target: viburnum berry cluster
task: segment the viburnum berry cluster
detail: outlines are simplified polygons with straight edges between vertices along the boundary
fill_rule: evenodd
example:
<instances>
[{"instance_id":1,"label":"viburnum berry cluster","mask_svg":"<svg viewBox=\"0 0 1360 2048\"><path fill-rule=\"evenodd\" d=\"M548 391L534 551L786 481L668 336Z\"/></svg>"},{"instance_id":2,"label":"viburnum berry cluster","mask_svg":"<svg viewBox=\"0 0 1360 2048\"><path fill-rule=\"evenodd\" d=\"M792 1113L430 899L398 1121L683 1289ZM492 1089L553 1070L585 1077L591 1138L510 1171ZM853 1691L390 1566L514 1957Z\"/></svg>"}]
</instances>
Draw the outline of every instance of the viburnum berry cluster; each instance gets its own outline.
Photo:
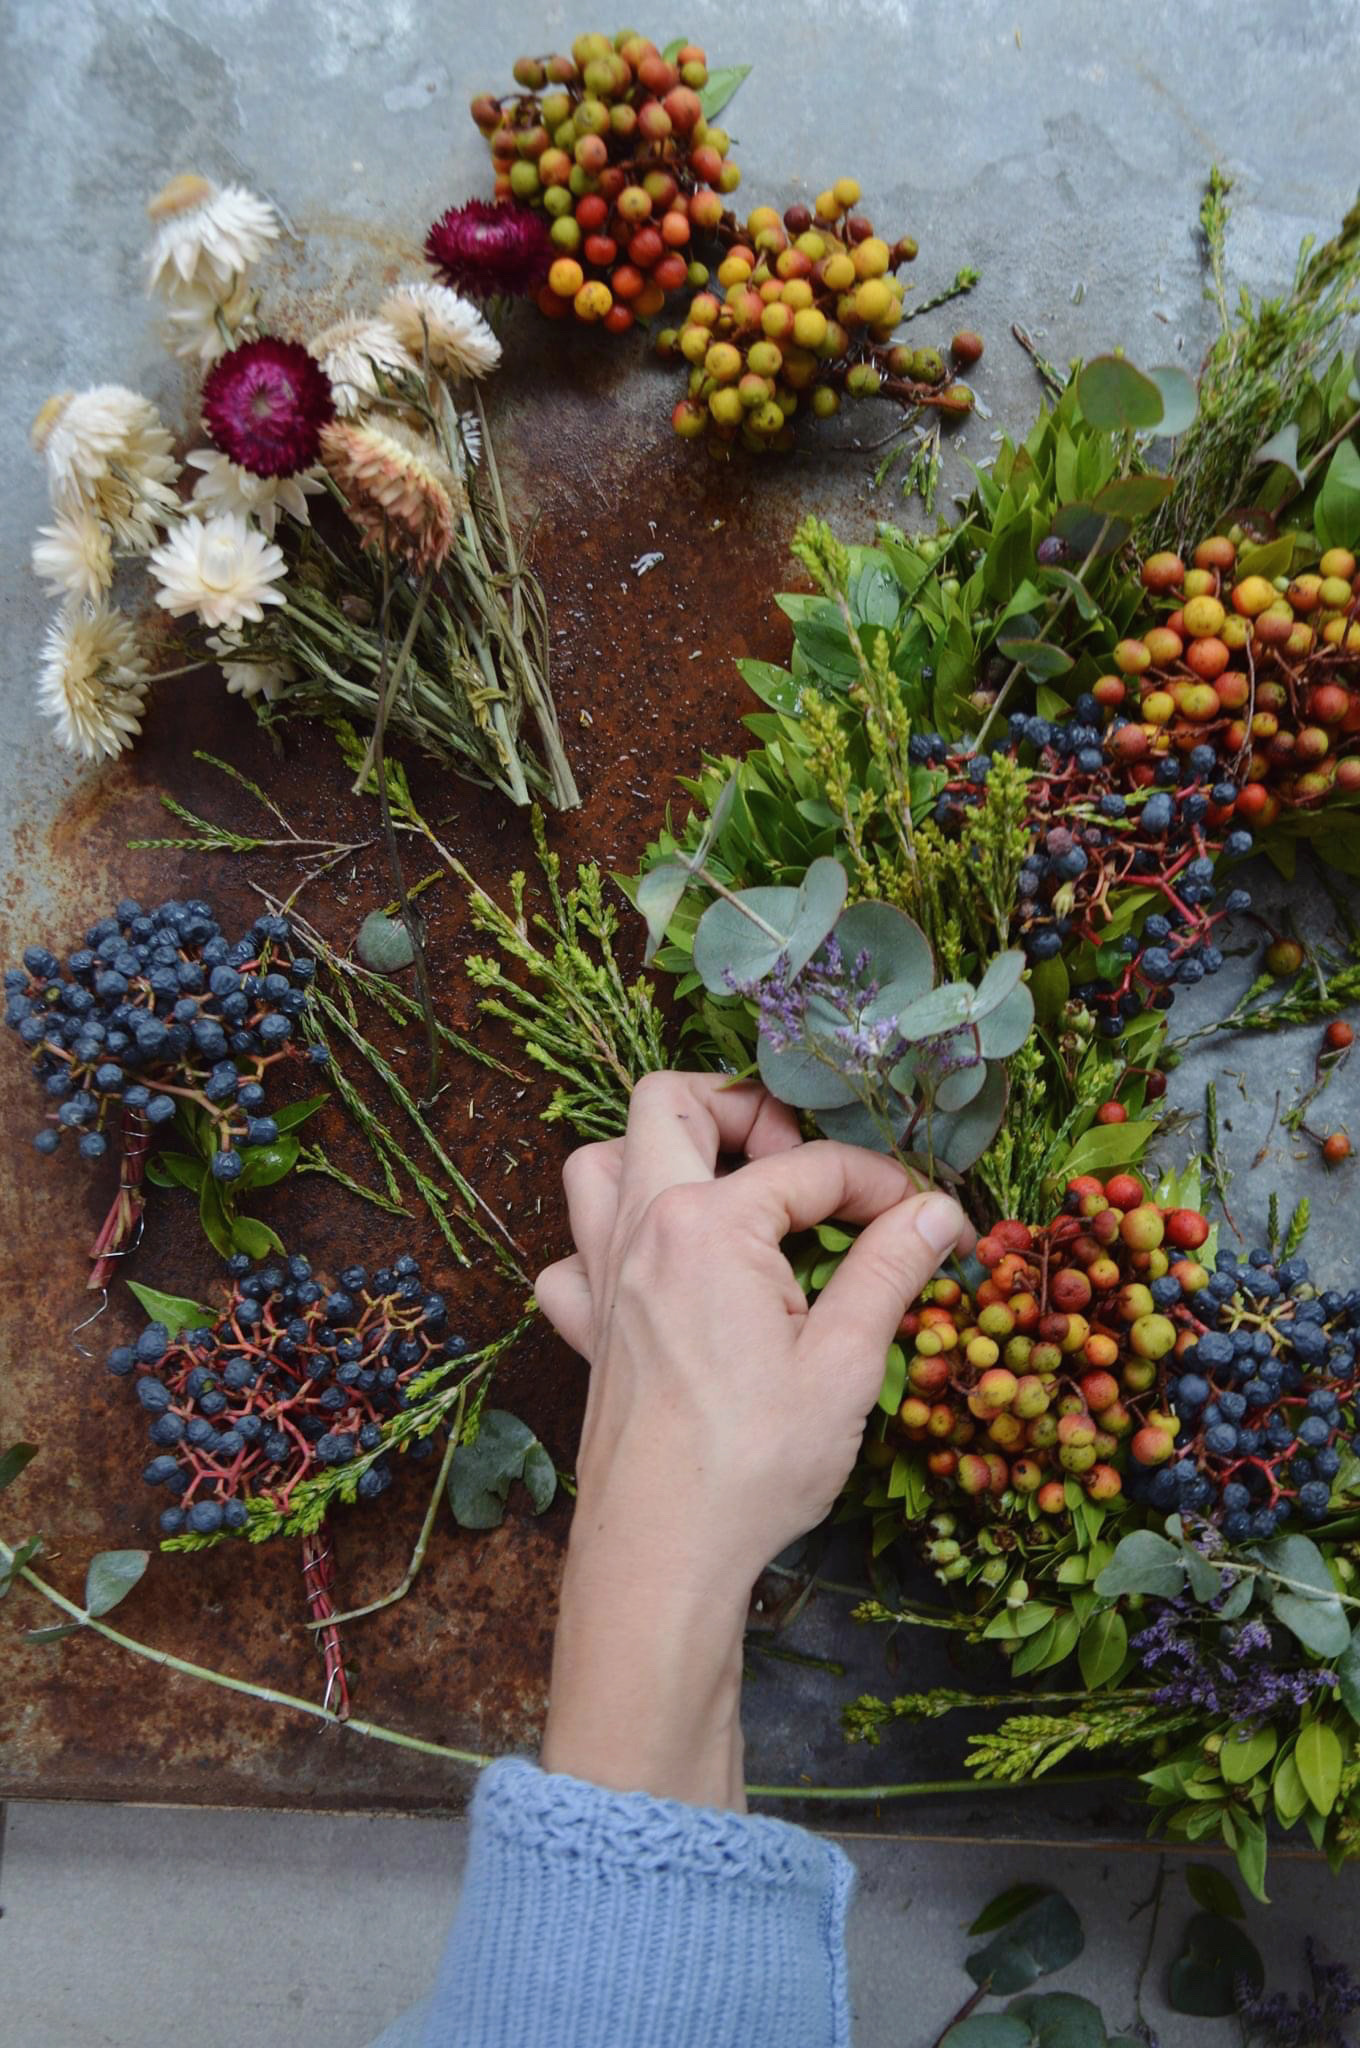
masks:
<instances>
[{"instance_id":1,"label":"viburnum berry cluster","mask_svg":"<svg viewBox=\"0 0 1360 2048\"><path fill-rule=\"evenodd\" d=\"M1316 806L1335 791L1352 795L1360 788L1360 581L1355 554L1342 547L1325 551L1313 571L1288 577L1237 572L1238 547L1230 537L1218 533L1194 548L1191 567L1173 552L1154 553L1142 563L1141 580L1149 593L1172 607L1162 619L1116 645L1113 671L1097 680L1091 693L1113 718L1106 744L1137 778L1152 781L1164 764L1212 752L1216 771L1238 781L1237 817L1253 824L1272 824L1284 808Z\"/></svg>"},{"instance_id":2,"label":"viburnum berry cluster","mask_svg":"<svg viewBox=\"0 0 1360 2048\"><path fill-rule=\"evenodd\" d=\"M208 1116L218 1137L212 1175L226 1184L241 1176L241 1148L274 1142L279 1130L268 1112L266 1078L281 1062L326 1061L325 1047L303 1047L301 1026L316 965L311 956L295 949L287 918L264 914L237 940L226 938L209 903L171 899L149 911L128 899L90 927L64 960L38 944L25 950L23 968L5 970L6 1022L18 1035L50 1107L33 1144L42 1153L54 1153L64 1132L77 1133L81 1155L96 1160L108 1150L110 1124L154 1131L170 1125L180 1104L191 1104Z\"/></svg>"},{"instance_id":3,"label":"viburnum berry cluster","mask_svg":"<svg viewBox=\"0 0 1360 2048\"><path fill-rule=\"evenodd\" d=\"M1210 1225L1199 1210L1163 1207L1150 1200L1139 1177L1123 1172L1102 1183L1092 1175L1071 1182L1063 1212L1042 1228L1009 1218L994 1225L976 1248L988 1276L971 1296L949 1275L932 1280L902 1322L902 1338L913 1346L906 1365L906 1393L888 1435L918 1447L932 1495L943 1502L958 1497L1015 1508L1032 1499L1036 1513L1057 1518L1068 1513L1072 1483L1098 1503L1120 1498L1132 1471L1162 1467L1174 1456L1179 1417L1166 1403L1167 1360L1197 1333L1190 1304L1212 1276L1193 1256L1208 1240Z\"/></svg>"},{"instance_id":4,"label":"viburnum berry cluster","mask_svg":"<svg viewBox=\"0 0 1360 2048\"><path fill-rule=\"evenodd\" d=\"M722 195L736 190L741 172L728 159L730 137L705 117L700 94L710 77L703 48L683 41L665 56L646 38L627 30L614 38L596 32L576 37L570 53L517 59L513 71L520 91L502 98L486 92L473 99L470 110L493 156L496 197L547 216L550 266L537 291L538 305L550 318L569 315L619 334L661 310L666 295L708 275L694 260L695 236L713 235L723 218Z\"/></svg>"},{"instance_id":5,"label":"viburnum berry cluster","mask_svg":"<svg viewBox=\"0 0 1360 2048\"><path fill-rule=\"evenodd\" d=\"M1101 1035L1117 1039L1127 1021L1149 1007L1168 1009L1176 989L1219 971L1224 957L1215 937L1222 918L1250 908L1250 893L1237 886L1221 892L1218 860L1243 858L1253 849L1252 831L1237 823L1238 786L1216 778L1218 763L1210 748L1197 749L1183 762L1170 756L1148 780L1135 780L1126 764L1101 744L1098 703L1084 692L1063 722L1016 712L1009 721L1009 745L1001 750L1026 765L1026 825L1033 843L1017 875L1020 941L1033 965L1086 942L1100 959L1122 890L1147 891L1155 904L1113 942L1114 959L1103 972L1076 981L1072 996L1093 1012ZM934 821L951 833L984 798L992 756L951 747L937 734L919 734L908 743L913 762L942 769L946 778L935 800Z\"/></svg>"},{"instance_id":6,"label":"viburnum berry cluster","mask_svg":"<svg viewBox=\"0 0 1360 2048\"><path fill-rule=\"evenodd\" d=\"M448 1308L441 1294L425 1288L417 1259L405 1253L371 1274L361 1265L347 1266L329 1289L301 1256L270 1262L256 1270L242 1253L226 1262L232 1280L223 1312L212 1324L171 1334L163 1322L151 1321L131 1345L119 1345L108 1356L109 1371L130 1381L149 1422L152 1455L141 1476L172 1496L158 1523L164 1536L214 1537L247 1530L251 1499L267 1502L273 1516L288 1512L300 1483L325 1469L355 1466L357 1499L374 1500L392 1483L391 1448L384 1425L408 1408L412 1380L463 1355L467 1342L448 1331ZM416 1459L430 1455L433 1438L412 1434L399 1448Z\"/></svg>"},{"instance_id":7,"label":"viburnum berry cluster","mask_svg":"<svg viewBox=\"0 0 1360 2048\"><path fill-rule=\"evenodd\" d=\"M892 339L903 318L904 287L895 272L917 254L917 243L905 235L890 244L857 209L862 190L854 178L841 178L817 197L814 206L757 207L742 226L726 216L721 229L727 250L713 277L693 297L681 326L660 331L656 348L665 360L679 356L690 365L689 390L671 414L673 429L683 438L707 437L719 445L740 438L754 453L792 446L791 418L805 404L815 418L831 417L846 399L884 395L953 419L968 415L974 401L968 385L952 380L944 355L932 348L913 349ZM970 366L982 356L982 341L970 332L956 336L952 354L958 367Z\"/></svg>"}]
</instances>

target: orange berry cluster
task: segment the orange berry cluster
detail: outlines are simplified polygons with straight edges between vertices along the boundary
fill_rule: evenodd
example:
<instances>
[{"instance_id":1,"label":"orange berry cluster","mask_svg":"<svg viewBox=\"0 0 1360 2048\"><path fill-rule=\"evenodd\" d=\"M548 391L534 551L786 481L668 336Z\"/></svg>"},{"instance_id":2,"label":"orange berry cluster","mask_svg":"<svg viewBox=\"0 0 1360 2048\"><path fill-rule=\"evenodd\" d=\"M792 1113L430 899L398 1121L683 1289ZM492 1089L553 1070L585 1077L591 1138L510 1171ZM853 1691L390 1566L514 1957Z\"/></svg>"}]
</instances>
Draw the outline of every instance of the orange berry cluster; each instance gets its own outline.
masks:
<instances>
[{"instance_id":1,"label":"orange berry cluster","mask_svg":"<svg viewBox=\"0 0 1360 2048\"><path fill-rule=\"evenodd\" d=\"M1274 823L1282 808L1315 804L1334 792L1360 792L1360 578L1355 555L1343 547L1325 551L1313 572L1272 579L1258 573L1235 574L1238 550L1231 537L1215 534L1195 547L1192 567L1171 551L1151 555L1141 564L1144 589L1174 606L1166 617L1114 648L1114 672L1099 678L1091 693L1112 712L1129 718L1109 738L1115 755L1133 765L1134 778L1152 781L1157 757L1210 744L1240 788L1235 815L1248 825Z\"/></svg>"},{"instance_id":2,"label":"orange berry cluster","mask_svg":"<svg viewBox=\"0 0 1360 2048\"><path fill-rule=\"evenodd\" d=\"M615 39L599 33L578 36L569 55L519 58L513 69L520 92L505 99L482 93L471 104L472 117L487 139L496 173L495 194L546 212L555 256L537 304L550 317L574 316L618 334L660 311L668 294L707 279L707 268L693 257L694 237L715 232L725 213L720 195L735 191L741 172L728 159L730 137L704 117L700 94L709 77L704 50L685 43L667 57L643 36L626 31Z\"/></svg>"},{"instance_id":3,"label":"orange berry cluster","mask_svg":"<svg viewBox=\"0 0 1360 2048\"><path fill-rule=\"evenodd\" d=\"M905 236L890 245L856 209L861 195L857 181L844 177L818 196L813 207L793 205L781 217L772 206L756 207L743 225L724 223L727 250L714 278L696 293L680 326L661 330L656 347L665 360L678 356L690 365L688 394L673 409L672 427L683 439L705 437L720 446L740 438L751 451L785 450L793 444L792 417L804 405L819 419L835 415L844 399L884 394L957 418L968 414L974 401L967 385L953 381L941 352L891 342L903 316L904 287L895 272L917 255L916 243ZM982 341L971 332L957 336L952 355L957 366L970 366L982 355Z\"/></svg>"},{"instance_id":4,"label":"orange berry cluster","mask_svg":"<svg viewBox=\"0 0 1360 2048\"><path fill-rule=\"evenodd\" d=\"M988 1276L971 1296L948 1275L933 1280L901 1323L902 1339L910 1344L904 1397L888 1437L918 1446L935 1497L965 1496L981 1504L1032 1499L1042 1515L1061 1516L1068 1507L1068 1482L1076 1481L1093 1501L1108 1502L1121 1496L1129 1464L1153 1468L1170 1460L1180 1425L1165 1399L1165 1364L1194 1339L1198 1326L1184 1302L1208 1282L1210 1274L1192 1255L1208 1240L1209 1224L1198 1210L1158 1207L1135 1175L1120 1173L1103 1182L1087 1176L1070 1182L1065 1211L1043 1228L1008 1219L995 1225L976 1247ZM1168 1275L1178 1283L1179 1304L1159 1309L1151 1285Z\"/></svg>"}]
</instances>

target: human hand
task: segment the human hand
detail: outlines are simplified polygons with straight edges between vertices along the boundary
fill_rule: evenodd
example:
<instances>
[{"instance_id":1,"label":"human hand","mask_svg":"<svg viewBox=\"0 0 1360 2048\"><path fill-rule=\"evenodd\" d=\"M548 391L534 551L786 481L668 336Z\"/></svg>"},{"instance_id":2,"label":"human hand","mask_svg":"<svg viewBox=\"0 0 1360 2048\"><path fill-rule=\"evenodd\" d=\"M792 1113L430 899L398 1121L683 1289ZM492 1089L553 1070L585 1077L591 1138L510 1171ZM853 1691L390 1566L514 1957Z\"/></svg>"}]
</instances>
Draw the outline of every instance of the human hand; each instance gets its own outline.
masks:
<instances>
[{"instance_id":1,"label":"human hand","mask_svg":"<svg viewBox=\"0 0 1360 2048\"><path fill-rule=\"evenodd\" d=\"M947 1252L972 1236L959 1207L946 1195L918 1192L900 1167L873 1152L823 1141L802 1144L793 1114L755 1085L666 1072L645 1078L634 1092L627 1137L572 1154L564 1176L576 1254L540 1275L537 1298L551 1321L593 1366L577 1469L580 1491L568 1562L544 1763L616 1784L648 1766L645 1754L632 1766L616 1739L627 1721L655 1729L659 1702L646 1691L647 1642L667 1650L652 1679L676 1704L649 1771L682 1797L740 1797L732 1781L742 1626L751 1583L771 1557L826 1515L850 1472L900 1316ZM833 1216L864 1227L833 1280L810 1309L779 1246L787 1235ZM630 1718L603 1706L627 1670L642 1673ZM688 1754L684 1728L687 1701L710 1738ZM719 1179L720 1156L737 1154L748 1162ZM592 1770L561 1759L583 1753Z\"/></svg>"}]
</instances>

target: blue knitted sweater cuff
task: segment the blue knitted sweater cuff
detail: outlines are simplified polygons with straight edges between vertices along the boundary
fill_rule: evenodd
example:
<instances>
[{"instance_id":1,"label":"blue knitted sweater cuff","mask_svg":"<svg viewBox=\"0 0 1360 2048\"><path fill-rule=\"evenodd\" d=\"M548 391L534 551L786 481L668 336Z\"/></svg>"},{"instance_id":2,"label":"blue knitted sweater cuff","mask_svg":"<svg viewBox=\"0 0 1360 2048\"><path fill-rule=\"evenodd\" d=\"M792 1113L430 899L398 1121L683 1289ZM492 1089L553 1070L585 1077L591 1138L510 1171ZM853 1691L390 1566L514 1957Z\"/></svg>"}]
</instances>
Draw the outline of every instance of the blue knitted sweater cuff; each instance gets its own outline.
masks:
<instances>
[{"instance_id":1,"label":"blue knitted sweater cuff","mask_svg":"<svg viewBox=\"0 0 1360 2048\"><path fill-rule=\"evenodd\" d=\"M472 1804L469 1857L460 1902L430 2017L429 2048L671 2048L849 2048L849 2016L843 1936L853 1868L836 1847L782 1821L703 1809L638 1793L617 1793L509 1758L485 1771Z\"/></svg>"}]
</instances>

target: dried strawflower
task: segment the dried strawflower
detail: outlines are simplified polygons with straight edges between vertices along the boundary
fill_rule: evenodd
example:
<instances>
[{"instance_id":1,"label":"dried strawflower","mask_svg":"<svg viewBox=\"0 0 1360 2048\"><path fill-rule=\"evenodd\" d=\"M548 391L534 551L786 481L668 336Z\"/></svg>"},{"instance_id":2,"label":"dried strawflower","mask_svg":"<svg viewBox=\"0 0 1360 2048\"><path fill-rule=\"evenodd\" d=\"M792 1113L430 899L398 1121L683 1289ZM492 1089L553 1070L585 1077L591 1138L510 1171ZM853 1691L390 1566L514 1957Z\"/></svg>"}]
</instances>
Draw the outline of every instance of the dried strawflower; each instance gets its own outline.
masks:
<instances>
[{"instance_id":1,"label":"dried strawflower","mask_svg":"<svg viewBox=\"0 0 1360 2048\"><path fill-rule=\"evenodd\" d=\"M179 507L174 487L180 470L171 453L172 440L152 403L120 385L104 385L78 393L59 393L44 403L31 428L32 443L45 459L53 505L60 510L87 509L111 528L120 547L143 553L154 543L157 530Z\"/></svg>"},{"instance_id":2,"label":"dried strawflower","mask_svg":"<svg viewBox=\"0 0 1360 2048\"><path fill-rule=\"evenodd\" d=\"M237 466L259 477L292 476L316 463L321 429L335 416L336 403L328 377L304 346L266 336L233 349L216 363L204 381L202 397L203 420L213 441Z\"/></svg>"},{"instance_id":3,"label":"dried strawflower","mask_svg":"<svg viewBox=\"0 0 1360 2048\"><path fill-rule=\"evenodd\" d=\"M378 372L389 378L415 374L419 365L407 351L394 327L385 319L374 316L349 315L324 330L308 344L308 353L321 365L332 388L336 409L342 417L352 417L366 410L371 401L380 395Z\"/></svg>"},{"instance_id":4,"label":"dried strawflower","mask_svg":"<svg viewBox=\"0 0 1360 2048\"><path fill-rule=\"evenodd\" d=\"M56 723L58 740L65 749L92 760L126 750L140 732L148 685L147 665L139 649L131 622L120 611L100 605L60 614L46 635L37 694L39 708Z\"/></svg>"},{"instance_id":5,"label":"dried strawflower","mask_svg":"<svg viewBox=\"0 0 1360 2048\"><path fill-rule=\"evenodd\" d=\"M110 588L113 570L111 536L104 524L84 507L61 511L52 525L40 527L30 555L35 573L50 587L68 597L95 602Z\"/></svg>"},{"instance_id":6,"label":"dried strawflower","mask_svg":"<svg viewBox=\"0 0 1360 2048\"><path fill-rule=\"evenodd\" d=\"M263 606L285 604L285 593L276 587L286 568L281 550L236 515L224 514L204 520L196 515L184 518L150 558L149 568L163 587L157 592L157 603L176 617L195 611L206 627L234 629L263 617Z\"/></svg>"},{"instance_id":7,"label":"dried strawflower","mask_svg":"<svg viewBox=\"0 0 1360 2048\"><path fill-rule=\"evenodd\" d=\"M324 430L321 449L328 469L347 499L350 514L369 545L388 543L417 569L437 568L448 554L464 499L461 484L432 442L398 421L370 422L337 422Z\"/></svg>"},{"instance_id":8,"label":"dried strawflower","mask_svg":"<svg viewBox=\"0 0 1360 2048\"><path fill-rule=\"evenodd\" d=\"M185 458L186 466L201 472L194 485L193 498L205 517L227 512L254 519L267 537L273 537L280 514L285 512L303 526L311 524L306 499L324 492L325 486L314 472L304 472L294 476L262 477L245 470L217 449L207 448L190 451Z\"/></svg>"},{"instance_id":9,"label":"dried strawflower","mask_svg":"<svg viewBox=\"0 0 1360 2048\"><path fill-rule=\"evenodd\" d=\"M508 201L490 202L474 199L448 211L430 227L425 245L427 258L446 285L482 299L498 295L526 296L538 289L546 278L553 254L547 227L541 214Z\"/></svg>"},{"instance_id":10,"label":"dried strawflower","mask_svg":"<svg viewBox=\"0 0 1360 2048\"><path fill-rule=\"evenodd\" d=\"M225 633L209 636L207 644L217 657L228 692L250 698L260 695L272 702L297 677L297 670L289 660L280 656L250 656L239 635Z\"/></svg>"},{"instance_id":11,"label":"dried strawflower","mask_svg":"<svg viewBox=\"0 0 1360 2048\"><path fill-rule=\"evenodd\" d=\"M200 176L186 173L173 179L149 202L147 210L156 230L148 254L149 290L162 293L193 284L225 295L237 288L239 274L255 262L280 231L275 209L240 184L219 188Z\"/></svg>"},{"instance_id":12,"label":"dried strawflower","mask_svg":"<svg viewBox=\"0 0 1360 2048\"><path fill-rule=\"evenodd\" d=\"M192 286L175 288L166 294L162 336L173 354L182 358L196 358L207 367L233 347L257 336L257 292L244 277L239 277L227 289L224 297L214 287Z\"/></svg>"},{"instance_id":13,"label":"dried strawflower","mask_svg":"<svg viewBox=\"0 0 1360 2048\"><path fill-rule=\"evenodd\" d=\"M435 368L452 377L481 378L499 367L502 345L478 309L457 292L444 285L418 282L400 285L381 305L380 316L389 322L412 357L419 363L428 347L429 360Z\"/></svg>"}]
</instances>

